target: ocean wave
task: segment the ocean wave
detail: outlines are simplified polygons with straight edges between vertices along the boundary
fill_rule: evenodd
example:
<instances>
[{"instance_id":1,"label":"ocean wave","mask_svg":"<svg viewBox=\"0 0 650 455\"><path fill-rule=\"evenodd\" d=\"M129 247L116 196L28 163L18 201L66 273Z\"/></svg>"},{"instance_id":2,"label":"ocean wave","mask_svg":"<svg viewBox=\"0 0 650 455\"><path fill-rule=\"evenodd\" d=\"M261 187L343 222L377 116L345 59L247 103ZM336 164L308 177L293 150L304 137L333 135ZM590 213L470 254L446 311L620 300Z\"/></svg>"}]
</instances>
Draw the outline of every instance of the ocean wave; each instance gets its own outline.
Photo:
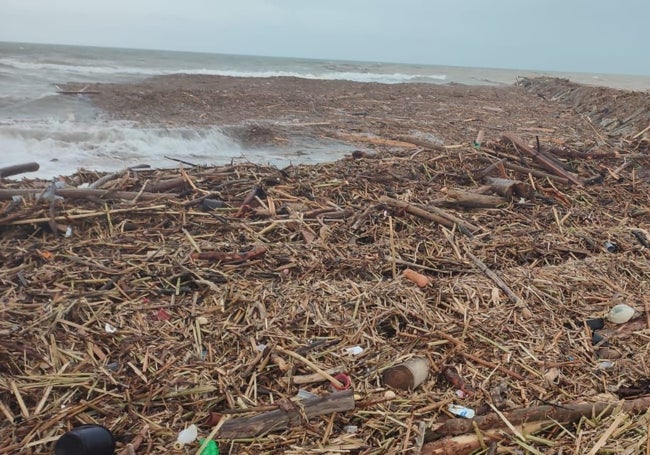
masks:
<instances>
[{"instance_id":1,"label":"ocean wave","mask_svg":"<svg viewBox=\"0 0 650 455\"><path fill-rule=\"evenodd\" d=\"M167 155L196 162L198 164L212 164L241 156L241 151L237 143L227 136L218 128L201 129L187 128L140 128L126 122L94 122L52 121L50 122L30 122L7 124L0 124L0 150L3 150L3 162L23 162L28 156L30 160L39 162L41 168L37 176L48 178L56 175L73 173L79 167L102 170L117 170L126 166L145 163L155 167L167 167L175 165L163 157Z\"/></svg>"},{"instance_id":2,"label":"ocean wave","mask_svg":"<svg viewBox=\"0 0 650 455\"><path fill-rule=\"evenodd\" d=\"M448 79L446 74L419 74L340 71L306 72L279 70L269 70L249 71L226 69L202 68L167 68L161 69L126 66L117 66L77 65L60 63L40 62L27 62L15 59L6 58L0 60L0 66L7 68L13 68L17 70L48 71L84 76L91 75L102 75L109 76L114 75L153 76L175 74L213 75L221 76L266 78L275 77L291 77L320 80L345 80L359 82L369 82L391 84L415 82L430 82L439 83Z\"/></svg>"},{"instance_id":3,"label":"ocean wave","mask_svg":"<svg viewBox=\"0 0 650 455\"><path fill-rule=\"evenodd\" d=\"M84 75L88 74L101 75L123 74L146 75L153 75L160 74L160 71L143 68L120 66L110 66L84 65L60 63L36 62L29 62L8 58L0 59L0 64L6 68L12 68L20 70L47 71L53 71L63 73L79 74Z\"/></svg>"},{"instance_id":4,"label":"ocean wave","mask_svg":"<svg viewBox=\"0 0 650 455\"><path fill-rule=\"evenodd\" d=\"M304 73L288 71L251 71L219 70L200 69L196 70L178 71L179 73L188 74L203 74L236 77L258 77L262 78L279 77L293 77L306 79L327 80L343 80L359 82L370 82L391 84L413 82L437 82L446 80L447 76L443 74L423 74L389 73L353 72L334 72L312 73Z\"/></svg>"},{"instance_id":5,"label":"ocean wave","mask_svg":"<svg viewBox=\"0 0 650 455\"><path fill-rule=\"evenodd\" d=\"M5 119L10 122L20 119L29 119L32 121L41 121L46 118L49 121L55 121L55 119L64 120L72 118L79 120L97 118L99 114L99 110L89 103L84 95L70 96L62 96L52 92L36 93L30 96L12 95L0 97L0 120Z\"/></svg>"}]
</instances>

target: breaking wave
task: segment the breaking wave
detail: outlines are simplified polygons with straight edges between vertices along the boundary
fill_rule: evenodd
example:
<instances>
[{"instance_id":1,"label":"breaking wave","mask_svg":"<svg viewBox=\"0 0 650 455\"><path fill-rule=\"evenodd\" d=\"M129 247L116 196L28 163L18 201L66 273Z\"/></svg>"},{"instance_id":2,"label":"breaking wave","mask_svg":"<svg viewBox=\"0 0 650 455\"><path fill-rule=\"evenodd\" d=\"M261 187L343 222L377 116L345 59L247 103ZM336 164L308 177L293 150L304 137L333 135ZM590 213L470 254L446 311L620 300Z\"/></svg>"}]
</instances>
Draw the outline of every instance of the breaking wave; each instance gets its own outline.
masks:
<instances>
[{"instance_id":1,"label":"breaking wave","mask_svg":"<svg viewBox=\"0 0 650 455\"><path fill-rule=\"evenodd\" d=\"M413 82L438 83L447 79L447 74L429 74L383 73L364 71L334 71L308 72L273 70L253 70L249 71L241 70L205 68L164 68L160 69L130 66L100 65L78 65L49 62L27 62L15 59L6 58L0 60L0 67L25 71L48 71L73 76L78 75L86 78L90 75L113 75L152 76L174 74L180 74L211 75L237 77L257 77L261 78L278 77L291 77L321 80L345 80L359 82L368 82L392 84Z\"/></svg>"},{"instance_id":2,"label":"breaking wave","mask_svg":"<svg viewBox=\"0 0 650 455\"><path fill-rule=\"evenodd\" d=\"M80 168L108 170L115 170L138 164L146 164L156 167L172 167L177 164L164 157L168 156L189 161L199 165L213 164L240 157L242 153L237 143L227 136L218 128L203 129L187 128L143 128L124 122L98 122L50 121L52 122L0 124L0 148L3 152L3 162L10 163L24 162L26 157L41 164L40 172L29 175L47 178L63 174L69 174Z\"/></svg>"}]
</instances>

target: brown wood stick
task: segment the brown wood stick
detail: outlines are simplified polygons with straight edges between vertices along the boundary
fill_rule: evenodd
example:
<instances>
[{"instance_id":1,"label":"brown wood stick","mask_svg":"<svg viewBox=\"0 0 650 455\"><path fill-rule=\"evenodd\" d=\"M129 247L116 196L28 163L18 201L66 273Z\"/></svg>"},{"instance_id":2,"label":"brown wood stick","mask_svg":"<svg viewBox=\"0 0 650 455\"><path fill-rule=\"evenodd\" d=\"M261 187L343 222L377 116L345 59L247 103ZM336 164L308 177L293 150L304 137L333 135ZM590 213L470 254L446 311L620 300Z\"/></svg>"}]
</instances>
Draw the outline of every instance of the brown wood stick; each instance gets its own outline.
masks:
<instances>
[{"instance_id":1,"label":"brown wood stick","mask_svg":"<svg viewBox=\"0 0 650 455\"><path fill-rule=\"evenodd\" d=\"M447 228L452 229L457 223L448 218L438 215L423 209L404 201L401 201L384 196L382 196L379 201L390 206L403 209L408 213L437 223ZM466 230L470 235L473 230L478 230L478 228L463 221L463 224L458 226Z\"/></svg>"},{"instance_id":2,"label":"brown wood stick","mask_svg":"<svg viewBox=\"0 0 650 455\"><path fill-rule=\"evenodd\" d=\"M343 388L343 384L338 380L317 365L313 362L299 354L290 350L284 348L278 345L275 349L279 352L283 354L287 355L301 362L306 365L314 371L322 376L327 380L331 382L334 386L339 388Z\"/></svg>"},{"instance_id":3,"label":"brown wood stick","mask_svg":"<svg viewBox=\"0 0 650 455\"><path fill-rule=\"evenodd\" d=\"M300 375L296 375L289 378L285 377L281 378L282 382L297 384L306 384L310 383L327 381L328 379L319 373L314 373L312 374ZM323 370L330 375L334 375L345 371L345 366L340 366Z\"/></svg>"},{"instance_id":4,"label":"brown wood stick","mask_svg":"<svg viewBox=\"0 0 650 455\"><path fill-rule=\"evenodd\" d=\"M519 425L526 422L546 421L553 420L561 424L568 423L578 420L582 417L600 415L604 418L620 408L622 412L637 414L646 412L650 405L650 397L644 397L633 400L616 402L602 402L567 404L559 406L544 405L518 409L502 413L512 425ZM476 417L472 419L456 418L450 419L434 426L431 431L429 440L434 440L449 436L453 436L472 433L475 423L481 431L499 428L504 428L505 424L502 418L495 413Z\"/></svg>"},{"instance_id":5,"label":"brown wood stick","mask_svg":"<svg viewBox=\"0 0 650 455\"><path fill-rule=\"evenodd\" d=\"M188 183L184 177L177 177L170 179L163 180L156 182L149 182L144 185L143 191L151 193L155 193L166 192L169 190L186 186Z\"/></svg>"},{"instance_id":6,"label":"brown wood stick","mask_svg":"<svg viewBox=\"0 0 650 455\"><path fill-rule=\"evenodd\" d=\"M479 230L479 227L468 222L459 217L445 211L438 207L434 206L429 206L421 204L416 204L416 208L417 207L448 219L452 221L458 225L463 227L471 232L475 232Z\"/></svg>"},{"instance_id":7,"label":"brown wood stick","mask_svg":"<svg viewBox=\"0 0 650 455\"><path fill-rule=\"evenodd\" d=\"M571 182L579 186L583 186L578 178L573 174L565 170L559 166L549 157L544 154L533 149L522 139L512 133L504 133L503 138L513 143L517 148L531 157L544 168L556 175L566 178Z\"/></svg>"},{"instance_id":8,"label":"brown wood stick","mask_svg":"<svg viewBox=\"0 0 650 455\"><path fill-rule=\"evenodd\" d=\"M21 174L27 172L33 172L38 170L40 166L37 162L30 162L26 163L8 166L0 168L0 179L9 176Z\"/></svg>"},{"instance_id":9,"label":"brown wood stick","mask_svg":"<svg viewBox=\"0 0 650 455\"><path fill-rule=\"evenodd\" d=\"M448 190L445 199L438 199L430 201L428 207L432 206L471 208L494 208L507 205L508 201L504 197L485 195L473 192L458 190Z\"/></svg>"},{"instance_id":10,"label":"brown wood stick","mask_svg":"<svg viewBox=\"0 0 650 455\"><path fill-rule=\"evenodd\" d=\"M472 453L482 447L482 443L493 443L504 439L508 437L509 429L499 429L480 431L480 439L478 432L449 437L435 441L429 442L423 445L420 455L463 455ZM520 432L524 434L532 434L537 432L546 427L553 425L553 422L547 421L521 424Z\"/></svg>"},{"instance_id":11,"label":"brown wood stick","mask_svg":"<svg viewBox=\"0 0 650 455\"><path fill-rule=\"evenodd\" d=\"M229 253L218 251L204 251L200 253L193 253L192 257L196 259L205 260L213 260L228 263L240 263L261 257L268 251L264 245L258 245L248 251L240 253Z\"/></svg>"},{"instance_id":12,"label":"brown wood stick","mask_svg":"<svg viewBox=\"0 0 650 455\"><path fill-rule=\"evenodd\" d=\"M521 298L514 294L503 280L484 263L478 258L470 252L466 251L467 256L472 260L481 271L504 291L508 297L513 303L518 304L522 303Z\"/></svg>"},{"instance_id":13,"label":"brown wood stick","mask_svg":"<svg viewBox=\"0 0 650 455\"><path fill-rule=\"evenodd\" d=\"M489 175L493 171L497 170L507 162L507 158L501 158L501 159L491 164L485 168L474 171L473 174L474 178L479 180Z\"/></svg>"},{"instance_id":14,"label":"brown wood stick","mask_svg":"<svg viewBox=\"0 0 650 455\"><path fill-rule=\"evenodd\" d=\"M135 453L139 448L145 439L147 435L149 429L149 425L145 424L140 431L134 438L130 443L126 444L125 448L121 451L119 455L130 455Z\"/></svg>"},{"instance_id":15,"label":"brown wood stick","mask_svg":"<svg viewBox=\"0 0 650 455\"><path fill-rule=\"evenodd\" d=\"M272 431L279 431L299 424L303 416L309 418L332 413L349 411L355 408L354 394L352 389L340 392L332 393L322 397L306 400L296 403L296 409L289 410L279 409L251 417L244 417L231 419L225 422L218 432L219 437L225 439L233 439L257 437Z\"/></svg>"},{"instance_id":16,"label":"brown wood stick","mask_svg":"<svg viewBox=\"0 0 650 455\"><path fill-rule=\"evenodd\" d=\"M518 172L524 175L530 174L536 177L545 178L565 184L569 183L568 179L551 174L535 169L530 168L512 163L508 161L506 161L501 164L506 168ZM490 158L484 157L479 157L479 160L487 162L491 162Z\"/></svg>"},{"instance_id":17,"label":"brown wood stick","mask_svg":"<svg viewBox=\"0 0 650 455\"><path fill-rule=\"evenodd\" d=\"M524 377L501 365L496 364L473 355L465 352L459 353L464 357L476 363L480 364L489 368L496 369L516 379L521 381L525 381Z\"/></svg>"}]
</instances>

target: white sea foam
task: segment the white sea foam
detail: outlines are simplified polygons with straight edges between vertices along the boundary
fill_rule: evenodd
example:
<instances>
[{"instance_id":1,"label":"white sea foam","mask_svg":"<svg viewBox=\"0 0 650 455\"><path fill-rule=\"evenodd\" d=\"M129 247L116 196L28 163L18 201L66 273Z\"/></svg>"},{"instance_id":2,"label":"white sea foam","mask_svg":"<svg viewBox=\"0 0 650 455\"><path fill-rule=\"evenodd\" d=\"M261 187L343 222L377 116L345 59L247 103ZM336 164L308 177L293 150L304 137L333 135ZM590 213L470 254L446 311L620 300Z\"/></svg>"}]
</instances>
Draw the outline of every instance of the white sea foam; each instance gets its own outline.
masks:
<instances>
[{"instance_id":1,"label":"white sea foam","mask_svg":"<svg viewBox=\"0 0 650 455\"><path fill-rule=\"evenodd\" d=\"M111 171L138 164L148 164L154 167L172 167L177 164L164 157L169 156L202 165L220 163L243 156L238 144L226 136L218 128L204 129L180 128L142 128L123 122L99 122L52 121L48 122L29 122L0 125L0 148L3 152L2 163L15 164L28 160L40 162L41 169L29 176L48 178L58 175L69 174L81 168Z\"/></svg>"},{"instance_id":2,"label":"white sea foam","mask_svg":"<svg viewBox=\"0 0 650 455\"><path fill-rule=\"evenodd\" d=\"M391 73L384 73L365 71L337 71L307 72L276 70L241 70L210 68L165 68L161 69L111 65L101 66L64 64L44 62L28 62L10 58L0 59L0 64L20 70L41 71L50 71L69 74L70 76L79 75L116 75L151 76L175 74L211 75L237 77L256 77L260 78L279 77L292 77L319 80L344 80L360 82L370 82L392 84L410 82L438 82L447 80L447 74L410 74L397 72Z\"/></svg>"},{"instance_id":3,"label":"white sea foam","mask_svg":"<svg viewBox=\"0 0 650 455\"><path fill-rule=\"evenodd\" d=\"M39 171L24 176L50 179L60 175L69 175L81 168L102 171L113 171L140 164L147 164L154 168L178 167L178 163L166 157L178 159L197 165L217 165L237 161L247 161L284 167L290 164L327 162L338 159L351 151L350 147L335 143L322 143L307 142L285 149L244 149L235 141L218 128L144 128L128 122L101 121L79 122L71 115L69 120L31 121L0 124L0 148L3 152L0 162L3 166L36 160L40 165Z\"/></svg>"},{"instance_id":4,"label":"white sea foam","mask_svg":"<svg viewBox=\"0 0 650 455\"><path fill-rule=\"evenodd\" d=\"M446 80L447 76L443 74L426 74L422 75L399 73L348 72L338 71L334 72L312 73L303 73L287 71L247 71L213 70L204 69L202 70L190 70L185 73L190 74L207 74L236 77L259 77L263 78L276 77L291 77L320 80L345 80L359 82L370 82L390 84L413 82L442 81Z\"/></svg>"}]
</instances>

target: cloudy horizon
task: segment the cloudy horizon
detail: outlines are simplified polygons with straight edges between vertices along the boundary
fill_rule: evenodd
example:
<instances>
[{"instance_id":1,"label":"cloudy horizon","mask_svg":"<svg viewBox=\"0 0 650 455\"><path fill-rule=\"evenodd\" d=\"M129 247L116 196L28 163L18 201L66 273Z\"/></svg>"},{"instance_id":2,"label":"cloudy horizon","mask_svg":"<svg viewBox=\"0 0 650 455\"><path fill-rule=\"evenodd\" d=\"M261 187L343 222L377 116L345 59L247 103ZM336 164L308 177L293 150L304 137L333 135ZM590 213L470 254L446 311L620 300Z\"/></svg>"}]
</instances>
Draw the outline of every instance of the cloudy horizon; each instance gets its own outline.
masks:
<instances>
[{"instance_id":1,"label":"cloudy horizon","mask_svg":"<svg viewBox=\"0 0 650 455\"><path fill-rule=\"evenodd\" d=\"M301 58L551 71L618 74L650 75L650 60L642 58L646 54L645 19L650 16L650 3L637 0L614 2L575 0L571 2L549 0L540 4L529 1L502 0L498 2L470 0L460 3L446 1L406 0L402 2L379 0L332 0L326 4L286 0L250 0L244 3L230 0L187 0L181 4L164 0L118 1L89 4L80 0L62 0L56 3L45 0L4 0L0 20L0 41L78 45Z\"/></svg>"}]
</instances>

